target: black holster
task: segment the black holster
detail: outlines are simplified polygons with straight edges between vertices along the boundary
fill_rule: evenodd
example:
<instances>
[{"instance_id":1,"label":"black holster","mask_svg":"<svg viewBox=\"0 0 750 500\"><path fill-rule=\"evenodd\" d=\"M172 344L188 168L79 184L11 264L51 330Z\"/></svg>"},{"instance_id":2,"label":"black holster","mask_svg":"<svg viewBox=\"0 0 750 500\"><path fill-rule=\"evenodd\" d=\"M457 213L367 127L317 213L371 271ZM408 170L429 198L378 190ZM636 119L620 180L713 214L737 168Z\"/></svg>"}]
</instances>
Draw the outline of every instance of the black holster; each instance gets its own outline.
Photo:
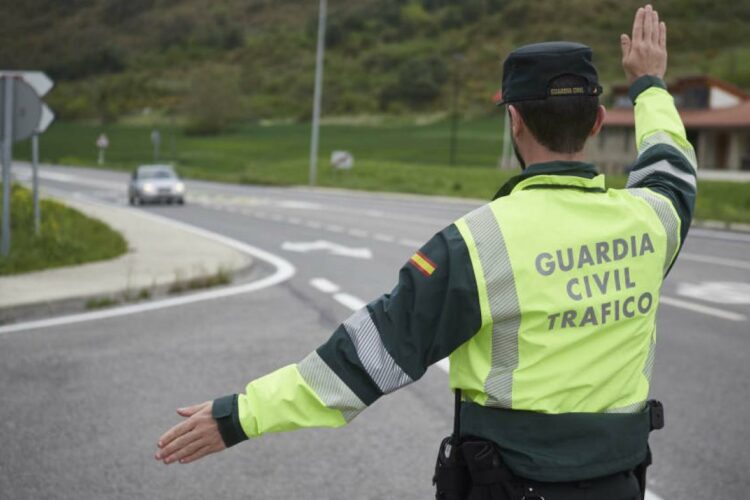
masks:
<instances>
[{"instance_id":1,"label":"black holster","mask_svg":"<svg viewBox=\"0 0 750 500\"><path fill-rule=\"evenodd\" d=\"M433 483L436 488L436 500L465 500L467 496L471 481L468 470L461 451L461 443L453 444L453 436L449 436L443 440L440 446L435 468L435 473L433 477Z\"/></svg>"}]
</instances>

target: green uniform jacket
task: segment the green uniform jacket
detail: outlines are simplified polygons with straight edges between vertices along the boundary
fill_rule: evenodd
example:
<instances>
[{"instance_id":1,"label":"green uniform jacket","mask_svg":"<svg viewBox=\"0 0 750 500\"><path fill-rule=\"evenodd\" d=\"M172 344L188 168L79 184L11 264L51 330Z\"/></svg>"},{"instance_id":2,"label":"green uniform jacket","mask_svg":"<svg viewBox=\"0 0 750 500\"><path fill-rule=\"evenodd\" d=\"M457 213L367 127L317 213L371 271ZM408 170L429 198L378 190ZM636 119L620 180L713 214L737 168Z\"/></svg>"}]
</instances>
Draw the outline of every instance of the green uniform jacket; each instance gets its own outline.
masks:
<instances>
[{"instance_id":1,"label":"green uniform jacket","mask_svg":"<svg viewBox=\"0 0 750 500\"><path fill-rule=\"evenodd\" d=\"M690 225L696 196L695 157L672 99L659 78L643 77L632 85L638 153L625 190L608 189L593 165L576 162L556 162L532 165L501 188L496 199L440 231L405 264L394 289L369 303L338 327L328 341L298 363L280 369L248 384L245 393L215 400L213 412L227 446L260 434L305 428L343 426L380 397L418 380L430 365L450 356L450 384L463 391L462 433L491 439L498 444L509 467L518 475L542 481L582 480L630 469L646 458L649 423L644 404L648 397L656 334L655 329L659 290L678 253Z\"/></svg>"}]
</instances>

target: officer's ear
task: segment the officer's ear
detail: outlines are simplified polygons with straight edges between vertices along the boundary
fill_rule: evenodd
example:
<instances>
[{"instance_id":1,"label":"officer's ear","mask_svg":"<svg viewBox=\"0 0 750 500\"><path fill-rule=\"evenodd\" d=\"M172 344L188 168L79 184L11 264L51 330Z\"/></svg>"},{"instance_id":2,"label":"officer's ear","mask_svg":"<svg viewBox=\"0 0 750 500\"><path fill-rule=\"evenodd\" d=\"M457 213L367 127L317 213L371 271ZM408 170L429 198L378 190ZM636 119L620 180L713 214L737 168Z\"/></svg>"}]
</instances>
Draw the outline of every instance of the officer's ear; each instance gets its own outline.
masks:
<instances>
[{"instance_id":1,"label":"officer's ear","mask_svg":"<svg viewBox=\"0 0 750 500\"><path fill-rule=\"evenodd\" d=\"M593 127L590 133L590 137L595 137L600 131L604 122L606 115L606 109L603 105L599 105L597 111L597 116Z\"/></svg>"},{"instance_id":2,"label":"officer's ear","mask_svg":"<svg viewBox=\"0 0 750 500\"><path fill-rule=\"evenodd\" d=\"M518 140L523 131L526 127L522 117L518 110L514 106L509 104L508 107L508 112L510 116L511 134L514 139Z\"/></svg>"}]
</instances>

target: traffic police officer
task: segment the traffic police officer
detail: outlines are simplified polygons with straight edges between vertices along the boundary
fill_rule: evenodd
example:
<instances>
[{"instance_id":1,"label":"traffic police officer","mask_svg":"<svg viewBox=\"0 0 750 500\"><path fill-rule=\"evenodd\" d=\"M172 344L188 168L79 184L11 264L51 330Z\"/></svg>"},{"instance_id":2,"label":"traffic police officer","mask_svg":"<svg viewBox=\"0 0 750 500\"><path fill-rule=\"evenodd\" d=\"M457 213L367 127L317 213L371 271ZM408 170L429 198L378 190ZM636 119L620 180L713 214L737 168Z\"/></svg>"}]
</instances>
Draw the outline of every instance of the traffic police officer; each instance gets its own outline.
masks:
<instances>
[{"instance_id":1,"label":"traffic police officer","mask_svg":"<svg viewBox=\"0 0 750 500\"><path fill-rule=\"evenodd\" d=\"M623 65L631 81L630 96L634 103L638 156L624 189L608 189L594 166L580 161L585 140L598 132L605 115L597 100L601 90L589 47L567 42L533 44L517 49L505 60L502 95L511 117L514 148L525 170L501 188L496 198L437 233L402 267L396 287L352 315L337 328L329 340L298 363L280 369L248 384L244 393L232 395L179 411L187 419L160 438L156 459L186 463L262 434L312 427L342 427L379 398L419 379L432 364L450 355L450 387L460 394L460 441L469 442L462 458L471 478L456 497L450 481L438 480L438 496L446 498L586 498L631 499L643 496L643 470L649 462L648 434L654 424L648 398L656 337L655 324L661 283L673 264L690 226L696 192L695 155L662 77L666 69L666 28L650 5L636 12L632 38L622 35Z\"/></svg>"}]
</instances>

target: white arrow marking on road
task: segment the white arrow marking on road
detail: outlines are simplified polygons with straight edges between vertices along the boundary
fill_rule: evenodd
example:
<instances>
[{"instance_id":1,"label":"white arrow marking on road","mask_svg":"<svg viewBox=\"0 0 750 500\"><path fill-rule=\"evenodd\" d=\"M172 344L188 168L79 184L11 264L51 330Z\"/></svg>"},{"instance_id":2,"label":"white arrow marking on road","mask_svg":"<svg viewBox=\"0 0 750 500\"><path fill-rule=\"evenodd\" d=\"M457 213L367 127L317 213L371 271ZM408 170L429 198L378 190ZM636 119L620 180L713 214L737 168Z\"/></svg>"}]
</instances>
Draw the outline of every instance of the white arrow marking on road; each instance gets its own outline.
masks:
<instances>
[{"instance_id":1,"label":"white arrow marking on road","mask_svg":"<svg viewBox=\"0 0 750 500\"><path fill-rule=\"evenodd\" d=\"M285 242L281 245L283 250L305 253L315 251L327 251L333 255L364 259L372 259L372 253L369 248L352 248L323 240L319 240L312 242Z\"/></svg>"},{"instance_id":2,"label":"white arrow marking on road","mask_svg":"<svg viewBox=\"0 0 750 500\"><path fill-rule=\"evenodd\" d=\"M750 284L738 282L705 282L701 283L678 283L677 293L682 296L694 298L714 303L735 304L750 304Z\"/></svg>"}]
</instances>

